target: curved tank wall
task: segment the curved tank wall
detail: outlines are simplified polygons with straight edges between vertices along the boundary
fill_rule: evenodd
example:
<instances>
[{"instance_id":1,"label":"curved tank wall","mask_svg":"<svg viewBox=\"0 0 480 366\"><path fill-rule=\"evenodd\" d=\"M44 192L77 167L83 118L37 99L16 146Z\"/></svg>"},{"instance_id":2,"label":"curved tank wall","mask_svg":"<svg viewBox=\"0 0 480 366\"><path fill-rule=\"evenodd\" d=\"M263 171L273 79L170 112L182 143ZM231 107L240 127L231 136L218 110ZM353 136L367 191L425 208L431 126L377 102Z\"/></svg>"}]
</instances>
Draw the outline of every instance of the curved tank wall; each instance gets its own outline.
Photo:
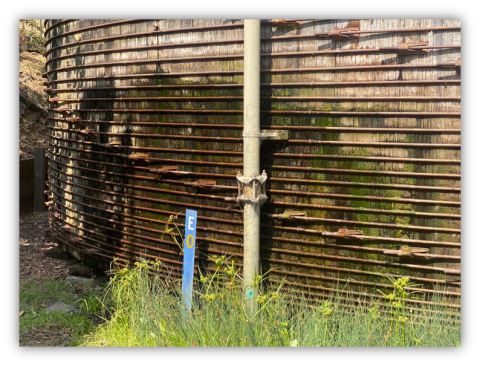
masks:
<instances>
[{"instance_id":1,"label":"curved tank wall","mask_svg":"<svg viewBox=\"0 0 480 366\"><path fill-rule=\"evenodd\" d=\"M268 201L262 206L261 239L262 268L269 271L269 282L277 283L283 278L299 290L327 297L340 285L342 294L355 296L376 287L391 288L389 280L371 273L413 278L427 298L434 293L449 299L447 306L458 307L460 292L460 22L455 20L266 20L262 21L261 59L261 107L262 129L288 130L289 141L264 141L260 161L268 175L267 188ZM167 232L174 222L182 232L186 208L198 210L198 265L210 268L212 255L228 255L241 265L243 232L242 212L237 203L237 173L242 170L243 21L237 20L95 20L46 20L47 70L50 98L49 182L51 193L51 228L59 243L80 258L107 264L115 257L127 259L142 256L160 258L173 275L181 276L182 255L174 238L181 241L178 231Z\"/></svg>"}]
</instances>

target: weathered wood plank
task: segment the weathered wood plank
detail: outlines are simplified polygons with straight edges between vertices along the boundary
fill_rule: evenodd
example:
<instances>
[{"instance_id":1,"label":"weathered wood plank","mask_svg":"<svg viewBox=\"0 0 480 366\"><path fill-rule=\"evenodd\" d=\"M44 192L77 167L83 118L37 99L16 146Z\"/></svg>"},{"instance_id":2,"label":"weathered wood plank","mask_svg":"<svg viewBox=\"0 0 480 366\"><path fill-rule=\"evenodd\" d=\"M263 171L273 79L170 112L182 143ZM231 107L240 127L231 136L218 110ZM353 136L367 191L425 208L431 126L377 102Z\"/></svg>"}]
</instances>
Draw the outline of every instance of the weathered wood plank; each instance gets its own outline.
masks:
<instances>
[{"instance_id":1,"label":"weathered wood plank","mask_svg":"<svg viewBox=\"0 0 480 366\"><path fill-rule=\"evenodd\" d=\"M46 174L45 155L45 148L35 148L34 153L34 212L42 212L46 210L45 203L45 178Z\"/></svg>"},{"instance_id":2,"label":"weathered wood plank","mask_svg":"<svg viewBox=\"0 0 480 366\"><path fill-rule=\"evenodd\" d=\"M25 178L31 177L33 176L34 168L34 159L32 158L33 159L27 159L21 160L20 159L19 166L20 174L19 172L20 179Z\"/></svg>"},{"instance_id":3,"label":"weathered wood plank","mask_svg":"<svg viewBox=\"0 0 480 366\"><path fill-rule=\"evenodd\" d=\"M20 199L19 206L19 211L20 215L32 212L33 208L33 195Z\"/></svg>"},{"instance_id":4,"label":"weathered wood plank","mask_svg":"<svg viewBox=\"0 0 480 366\"><path fill-rule=\"evenodd\" d=\"M30 177L20 179L19 186L19 191L20 201L29 197L33 197L34 193L34 177L32 176Z\"/></svg>"}]
</instances>

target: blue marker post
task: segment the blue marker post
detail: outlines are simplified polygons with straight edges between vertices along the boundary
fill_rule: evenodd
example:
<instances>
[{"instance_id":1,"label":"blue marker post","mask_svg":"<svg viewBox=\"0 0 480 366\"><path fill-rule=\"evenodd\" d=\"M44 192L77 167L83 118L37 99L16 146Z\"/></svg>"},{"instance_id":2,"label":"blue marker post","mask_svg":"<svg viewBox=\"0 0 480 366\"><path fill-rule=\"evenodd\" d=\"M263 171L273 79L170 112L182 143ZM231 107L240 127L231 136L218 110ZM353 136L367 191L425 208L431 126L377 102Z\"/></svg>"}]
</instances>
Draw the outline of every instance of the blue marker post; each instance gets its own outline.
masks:
<instances>
[{"instance_id":1,"label":"blue marker post","mask_svg":"<svg viewBox=\"0 0 480 366\"><path fill-rule=\"evenodd\" d=\"M192 210L187 209L186 212L184 251L182 278L182 294L187 312L191 310L193 279L194 260L195 250L196 230L197 216L197 212Z\"/></svg>"}]
</instances>

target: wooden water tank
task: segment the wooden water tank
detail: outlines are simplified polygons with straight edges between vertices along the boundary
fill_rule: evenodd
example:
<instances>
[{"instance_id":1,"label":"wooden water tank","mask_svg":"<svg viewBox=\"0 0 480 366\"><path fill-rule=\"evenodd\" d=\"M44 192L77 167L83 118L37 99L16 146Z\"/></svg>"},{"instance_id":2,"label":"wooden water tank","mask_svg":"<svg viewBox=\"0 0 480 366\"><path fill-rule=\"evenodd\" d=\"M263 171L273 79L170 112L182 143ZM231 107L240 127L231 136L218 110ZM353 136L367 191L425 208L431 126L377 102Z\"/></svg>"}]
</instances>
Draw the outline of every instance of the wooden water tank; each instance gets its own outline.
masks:
<instances>
[{"instance_id":1,"label":"wooden water tank","mask_svg":"<svg viewBox=\"0 0 480 366\"><path fill-rule=\"evenodd\" d=\"M354 296L392 286L381 274L396 278L407 276L417 283L427 302L431 294L446 298L446 307L459 307L460 289L460 21L431 19L376 19L368 20L263 20L261 38L261 128L289 131L289 141L267 141L262 145L261 166L268 173L267 190L268 199L261 211L261 266L274 284L285 278L285 283L318 297L330 297L339 287L341 296ZM212 255L227 255L242 264L243 214L237 203L237 173L242 170L243 20L97 20L46 20L47 71L50 99L49 181L51 193L51 228L60 244L82 259L108 264L114 256L126 259L138 257L160 258L173 275L181 276L182 254L176 242L182 242L178 231L168 232L175 222L181 233L186 209L198 210L197 249L199 266L213 268Z\"/></svg>"}]
</instances>

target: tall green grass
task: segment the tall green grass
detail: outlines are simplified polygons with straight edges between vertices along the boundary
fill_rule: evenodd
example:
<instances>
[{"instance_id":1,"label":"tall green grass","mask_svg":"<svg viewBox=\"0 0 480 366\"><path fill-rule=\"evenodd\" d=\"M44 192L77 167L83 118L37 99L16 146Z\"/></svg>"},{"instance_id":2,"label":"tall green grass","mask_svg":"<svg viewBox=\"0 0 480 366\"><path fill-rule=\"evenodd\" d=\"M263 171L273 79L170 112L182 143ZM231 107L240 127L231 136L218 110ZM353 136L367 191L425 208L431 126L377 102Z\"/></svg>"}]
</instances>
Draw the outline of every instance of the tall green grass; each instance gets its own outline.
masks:
<instances>
[{"instance_id":1,"label":"tall green grass","mask_svg":"<svg viewBox=\"0 0 480 366\"><path fill-rule=\"evenodd\" d=\"M180 283L151 273L162 271L161 262L152 263L142 259L131 268L127 267L112 270L112 278L108 287L106 305L111 313L111 318L86 337L80 346L153 347L338 347L401 347L460 346L460 317L439 312L434 306L420 308L414 311L407 310L406 301L411 294L405 289L409 284L408 277L393 281L395 291L384 294L384 302L376 302L368 298L351 301L340 300L340 297L317 303L304 296L299 298L293 290L280 286L274 289L264 288L261 276L256 279L260 288L254 315L246 312L242 281L234 264L223 257L214 257L217 268L213 273L200 275L195 281L191 312L186 312L183 306Z\"/></svg>"}]
</instances>

